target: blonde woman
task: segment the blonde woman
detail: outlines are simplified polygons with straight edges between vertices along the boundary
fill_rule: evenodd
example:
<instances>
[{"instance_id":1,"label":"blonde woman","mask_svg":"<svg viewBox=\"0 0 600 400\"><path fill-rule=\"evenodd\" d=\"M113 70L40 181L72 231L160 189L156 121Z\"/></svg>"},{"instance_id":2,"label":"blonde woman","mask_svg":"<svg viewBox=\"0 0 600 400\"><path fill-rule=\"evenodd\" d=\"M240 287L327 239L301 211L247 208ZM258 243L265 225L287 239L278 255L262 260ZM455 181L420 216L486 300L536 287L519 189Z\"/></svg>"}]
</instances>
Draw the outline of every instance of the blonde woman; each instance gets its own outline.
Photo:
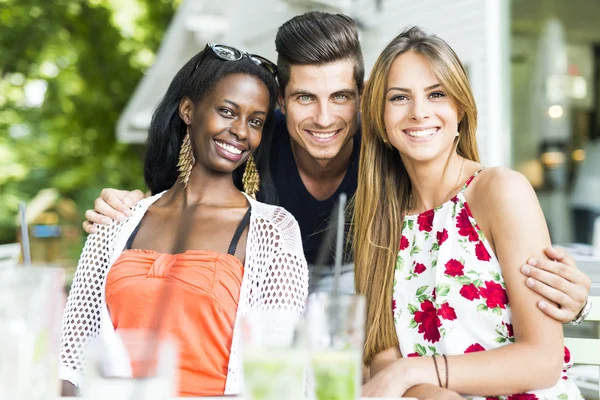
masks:
<instances>
[{"instance_id":1,"label":"blonde woman","mask_svg":"<svg viewBox=\"0 0 600 400\"><path fill-rule=\"evenodd\" d=\"M564 350L561 324L544 314L535 304L541 297L526 288L520 271L523 261L531 257L542 259L550 241L546 223L533 189L523 176L504 167L486 168L479 162L476 140L477 110L464 68L453 50L441 39L413 27L397 36L385 49L376 62L361 100L363 134L354 220L357 291L366 295L368 307L365 361L370 367L371 379L364 387L364 394L370 396L401 396L410 388L423 384L442 386L472 398L543 399L578 399L582 396L564 373L568 366L568 351Z\"/></svg>"}]
</instances>

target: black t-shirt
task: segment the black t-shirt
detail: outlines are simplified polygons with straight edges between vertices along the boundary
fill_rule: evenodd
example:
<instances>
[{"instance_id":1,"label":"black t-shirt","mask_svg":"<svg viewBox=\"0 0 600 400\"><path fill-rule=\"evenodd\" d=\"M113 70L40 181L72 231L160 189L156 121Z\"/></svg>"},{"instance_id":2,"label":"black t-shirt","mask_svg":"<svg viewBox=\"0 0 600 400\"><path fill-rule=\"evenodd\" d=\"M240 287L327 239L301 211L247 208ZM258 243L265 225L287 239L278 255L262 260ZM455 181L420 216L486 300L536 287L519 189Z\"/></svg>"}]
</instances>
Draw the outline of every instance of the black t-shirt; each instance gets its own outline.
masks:
<instances>
[{"instance_id":1,"label":"black t-shirt","mask_svg":"<svg viewBox=\"0 0 600 400\"><path fill-rule=\"evenodd\" d=\"M290 212L297 220L300 228L305 256L309 264L316 264L321 261L328 265L333 265L335 242L334 232L328 247L326 242L327 230L332 220L332 215L341 193L346 193L348 201L354 196L357 187L360 141L360 129L355 136L351 158L348 170L336 192L328 199L321 201L317 200L309 193L301 179L291 148L290 137L286 125L285 116L278 109L275 114L276 122L273 137L268 156L271 176L278 198L278 204ZM344 240L345 262L349 262L348 250ZM318 260L320 251L326 251L324 260ZM321 246L327 246L322 250Z\"/></svg>"}]
</instances>

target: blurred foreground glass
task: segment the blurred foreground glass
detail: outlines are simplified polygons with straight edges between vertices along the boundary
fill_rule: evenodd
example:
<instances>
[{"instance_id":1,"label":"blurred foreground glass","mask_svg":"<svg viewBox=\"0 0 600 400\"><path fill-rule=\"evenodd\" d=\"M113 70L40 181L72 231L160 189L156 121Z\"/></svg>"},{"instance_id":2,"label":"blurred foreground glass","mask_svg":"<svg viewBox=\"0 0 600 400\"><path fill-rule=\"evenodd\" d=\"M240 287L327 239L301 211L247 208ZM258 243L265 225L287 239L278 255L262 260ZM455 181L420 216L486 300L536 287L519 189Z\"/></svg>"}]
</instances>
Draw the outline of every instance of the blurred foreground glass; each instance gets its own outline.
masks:
<instances>
[{"instance_id":1,"label":"blurred foreground glass","mask_svg":"<svg viewBox=\"0 0 600 400\"><path fill-rule=\"evenodd\" d=\"M93 340L86 349L85 368L85 380L82 390L85 400L131 400L135 399L144 400L159 400L172 399L176 394L176 376L177 354L174 342L149 330L121 330L110 340Z\"/></svg>"},{"instance_id":2,"label":"blurred foreground glass","mask_svg":"<svg viewBox=\"0 0 600 400\"><path fill-rule=\"evenodd\" d=\"M33 267L17 267L0 270L0 399L17 399L21 400L56 399L59 393L58 368L58 357L62 314L65 303L65 277L63 269L39 266Z\"/></svg>"},{"instance_id":3,"label":"blurred foreground glass","mask_svg":"<svg viewBox=\"0 0 600 400\"><path fill-rule=\"evenodd\" d=\"M305 371L308 360L305 342L304 326L300 318L292 323L282 323L282 321L289 321L288 312L274 311L256 311L243 315L241 319L242 333L242 349L244 376L244 398L248 400L278 400L283 398L291 400L305 399Z\"/></svg>"},{"instance_id":4,"label":"blurred foreground glass","mask_svg":"<svg viewBox=\"0 0 600 400\"><path fill-rule=\"evenodd\" d=\"M308 303L307 322L311 364L314 380L315 397L319 400L353 400L358 398L362 379L362 355L364 343L365 308L364 297L355 295L340 295L334 296L328 293L314 293L309 296Z\"/></svg>"}]
</instances>

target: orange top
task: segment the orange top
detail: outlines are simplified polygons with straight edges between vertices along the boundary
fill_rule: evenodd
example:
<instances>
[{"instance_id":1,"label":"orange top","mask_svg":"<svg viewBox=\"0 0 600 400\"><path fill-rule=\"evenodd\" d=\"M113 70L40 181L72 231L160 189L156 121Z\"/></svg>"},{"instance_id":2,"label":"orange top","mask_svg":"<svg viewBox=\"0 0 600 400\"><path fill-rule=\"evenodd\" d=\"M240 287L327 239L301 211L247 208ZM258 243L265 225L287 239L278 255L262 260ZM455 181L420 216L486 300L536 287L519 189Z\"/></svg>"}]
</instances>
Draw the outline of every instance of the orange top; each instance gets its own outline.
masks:
<instances>
[{"instance_id":1,"label":"orange top","mask_svg":"<svg viewBox=\"0 0 600 400\"><path fill-rule=\"evenodd\" d=\"M114 329L150 329L155 326L156 318L161 318L161 332L168 334L177 341L179 357L178 374L178 391L180 396L211 396L224 394L230 350L243 273L243 264L233 255L208 251L190 250L180 254L164 254L149 250L124 250L111 269L106 280L106 299Z\"/></svg>"}]
</instances>

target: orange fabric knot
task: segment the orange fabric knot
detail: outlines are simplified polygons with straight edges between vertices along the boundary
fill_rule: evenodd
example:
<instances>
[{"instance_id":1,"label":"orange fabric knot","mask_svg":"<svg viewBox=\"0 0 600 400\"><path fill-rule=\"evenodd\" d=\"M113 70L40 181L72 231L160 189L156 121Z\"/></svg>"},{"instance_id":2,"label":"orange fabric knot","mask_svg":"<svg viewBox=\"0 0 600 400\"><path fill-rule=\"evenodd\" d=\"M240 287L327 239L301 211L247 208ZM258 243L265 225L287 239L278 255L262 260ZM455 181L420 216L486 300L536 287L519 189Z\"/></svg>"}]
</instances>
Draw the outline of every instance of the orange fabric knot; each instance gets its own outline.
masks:
<instances>
[{"instance_id":1,"label":"orange fabric knot","mask_svg":"<svg viewBox=\"0 0 600 400\"><path fill-rule=\"evenodd\" d=\"M164 278L168 277L172 266L174 265L177 259L177 255L163 253L158 256L148 271L148 277Z\"/></svg>"}]
</instances>

